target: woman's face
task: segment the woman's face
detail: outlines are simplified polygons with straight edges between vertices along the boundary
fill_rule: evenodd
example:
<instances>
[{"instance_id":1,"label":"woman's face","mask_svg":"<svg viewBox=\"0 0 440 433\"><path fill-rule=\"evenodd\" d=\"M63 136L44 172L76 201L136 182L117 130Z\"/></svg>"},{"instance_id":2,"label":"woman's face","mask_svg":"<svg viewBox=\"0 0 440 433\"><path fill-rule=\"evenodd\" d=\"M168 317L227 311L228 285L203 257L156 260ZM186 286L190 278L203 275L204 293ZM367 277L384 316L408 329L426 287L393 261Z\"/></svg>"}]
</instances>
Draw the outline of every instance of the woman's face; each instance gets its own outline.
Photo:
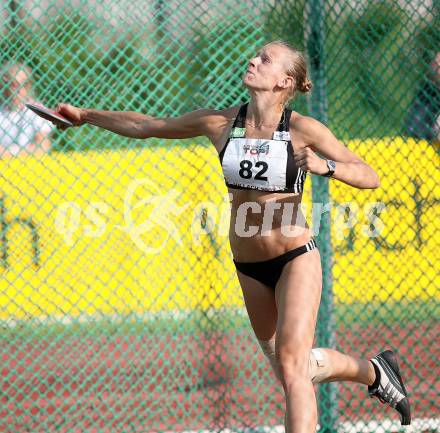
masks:
<instances>
[{"instance_id":1,"label":"woman's face","mask_svg":"<svg viewBox=\"0 0 440 433\"><path fill-rule=\"evenodd\" d=\"M280 86L286 78L293 79L287 75L287 63L286 59L288 55L287 49L281 46L268 44L257 55L257 56L249 60L248 68L243 77L243 84L253 90L273 90L276 86Z\"/></svg>"}]
</instances>

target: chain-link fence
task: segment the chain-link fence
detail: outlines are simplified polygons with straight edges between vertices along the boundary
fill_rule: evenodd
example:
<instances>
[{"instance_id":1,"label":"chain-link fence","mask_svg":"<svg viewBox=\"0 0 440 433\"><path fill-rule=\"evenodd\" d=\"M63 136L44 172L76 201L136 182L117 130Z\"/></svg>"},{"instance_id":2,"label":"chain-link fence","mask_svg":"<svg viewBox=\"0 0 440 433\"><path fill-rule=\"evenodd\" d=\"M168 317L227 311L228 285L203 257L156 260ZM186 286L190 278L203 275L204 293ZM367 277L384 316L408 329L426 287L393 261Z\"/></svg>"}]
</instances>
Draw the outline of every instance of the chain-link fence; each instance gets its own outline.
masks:
<instances>
[{"instance_id":1,"label":"chain-link fence","mask_svg":"<svg viewBox=\"0 0 440 433\"><path fill-rule=\"evenodd\" d=\"M171 116L202 107L223 108L248 100L241 78L248 60L264 42L282 37L307 53L314 88L310 97L297 97L292 108L326 122L338 138L379 172L382 186L376 190L358 190L313 176L304 193L304 204L329 201L331 209L322 220L319 237L324 273L324 291L317 331L317 344L331 344L344 352L368 358L385 346L398 348L402 370L410 393L416 432L439 431L439 275L439 130L440 56L439 1L244 1L56 2L3 2L1 59L2 89L0 120L0 256L1 383L0 432L53 432L248 431L279 431L284 411L283 394L257 344L247 318L227 239L229 201L215 150L205 139L171 140L132 140L91 127L54 130L21 105L33 99L52 107L61 101L80 106ZM395 413L368 399L364 388L346 383L320 386L320 427L327 432L389 432L399 427Z\"/></svg>"}]
</instances>

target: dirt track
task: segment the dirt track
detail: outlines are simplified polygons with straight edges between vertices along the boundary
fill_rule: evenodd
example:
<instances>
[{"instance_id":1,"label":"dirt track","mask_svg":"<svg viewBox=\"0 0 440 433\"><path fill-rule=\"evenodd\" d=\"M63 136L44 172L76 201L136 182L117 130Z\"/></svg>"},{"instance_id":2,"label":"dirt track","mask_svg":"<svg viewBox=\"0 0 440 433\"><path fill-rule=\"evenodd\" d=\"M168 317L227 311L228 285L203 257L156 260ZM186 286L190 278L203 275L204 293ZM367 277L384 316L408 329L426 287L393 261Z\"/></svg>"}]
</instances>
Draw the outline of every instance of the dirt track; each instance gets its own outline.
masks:
<instances>
[{"instance_id":1,"label":"dirt track","mask_svg":"<svg viewBox=\"0 0 440 433\"><path fill-rule=\"evenodd\" d=\"M1 343L1 391L0 432L5 433L45 432L80 433L154 432L158 431L232 428L249 426L282 424L284 400L280 389L252 337L247 334L230 333L221 335L163 336L96 337L81 341L71 337L59 340L33 341L16 341L12 344ZM433 352L439 348L434 343L440 333L439 327L407 325L405 332L408 337L400 331L395 336L391 331L377 328L340 330L337 337L340 348L348 353L370 356L380 349L385 341L388 347L401 346L400 362L412 403L413 414L419 418L432 416L438 412L436 390L440 389L439 354ZM355 384L338 385L340 421L377 420L396 417L391 408L381 406L377 400L367 399L366 389Z\"/></svg>"}]
</instances>

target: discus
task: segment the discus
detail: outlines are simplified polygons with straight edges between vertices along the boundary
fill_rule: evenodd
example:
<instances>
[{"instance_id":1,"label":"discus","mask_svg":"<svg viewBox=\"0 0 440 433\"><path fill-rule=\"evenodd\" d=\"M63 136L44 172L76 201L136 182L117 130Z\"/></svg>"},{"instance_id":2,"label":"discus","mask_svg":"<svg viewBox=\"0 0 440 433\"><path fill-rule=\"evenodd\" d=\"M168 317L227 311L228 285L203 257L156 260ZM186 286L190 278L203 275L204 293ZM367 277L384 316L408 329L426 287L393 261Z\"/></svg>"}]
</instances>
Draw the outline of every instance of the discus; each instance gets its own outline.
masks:
<instances>
[{"instance_id":1,"label":"discus","mask_svg":"<svg viewBox=\"0 0 440 433\"><path fill-rule=\"evenodd\" d=\"M74 126L72 122L60 114L48 108L41 104L35 103L26 103L25 106L34 112L41 117L45 119L64 126Z\"/></svg>"}]
</instances>

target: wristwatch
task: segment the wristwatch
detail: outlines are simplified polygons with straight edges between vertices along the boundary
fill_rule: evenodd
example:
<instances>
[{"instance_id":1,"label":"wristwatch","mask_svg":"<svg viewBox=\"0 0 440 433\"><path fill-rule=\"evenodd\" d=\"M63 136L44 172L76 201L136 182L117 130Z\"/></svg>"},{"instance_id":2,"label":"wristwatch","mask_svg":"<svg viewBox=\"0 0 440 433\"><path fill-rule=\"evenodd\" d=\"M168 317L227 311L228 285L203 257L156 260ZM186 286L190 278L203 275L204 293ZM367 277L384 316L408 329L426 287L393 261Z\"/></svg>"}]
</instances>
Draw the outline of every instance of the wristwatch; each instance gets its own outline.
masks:
<instances>
[{"instance_id":1,"label":"wristwatch","mask_svg":"<svg viewBox=\"0 0 440 433\"><path fill-rule=\"evenodd\" d=\"M331 160L326 160L327 166L329 170L328 172L323 175L323 176L327 177L331 177L334 173L336 166L336 165L335 161Z\"/></svg>"}]
</instances>

